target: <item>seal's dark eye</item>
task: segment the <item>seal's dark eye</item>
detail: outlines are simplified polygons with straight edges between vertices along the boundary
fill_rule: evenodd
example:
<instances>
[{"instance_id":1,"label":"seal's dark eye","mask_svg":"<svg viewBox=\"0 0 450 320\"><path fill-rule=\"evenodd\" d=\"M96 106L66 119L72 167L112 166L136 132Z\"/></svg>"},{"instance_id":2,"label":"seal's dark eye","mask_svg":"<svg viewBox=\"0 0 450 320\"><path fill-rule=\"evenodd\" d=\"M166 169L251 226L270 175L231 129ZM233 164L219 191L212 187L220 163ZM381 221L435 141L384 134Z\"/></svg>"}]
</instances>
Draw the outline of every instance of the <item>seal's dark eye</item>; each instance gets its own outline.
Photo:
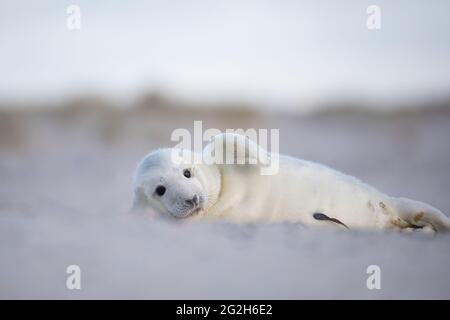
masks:
<instances>
[{"instance_id":1,"label":"seal's dark eye","mask_svg":"<svg viewBox=\"0 0 450 320\"><path fill-rule=\"evenodd\" d=\"M163 196L166 190L167 189L163 186L158 186L155 190L156 194L159 196Z\"/></svg>"},{"instance_id":2,"label":"seal's dark eye","mask_svg":"<svg viewBox=\"0 0 450 320\"><path fill-rule=\"evenodd\" d=\"M183 174L186 178L190 178L191 176L191 171L189 169L185 169L183 172Z\"/></svg>"}]
</instances>

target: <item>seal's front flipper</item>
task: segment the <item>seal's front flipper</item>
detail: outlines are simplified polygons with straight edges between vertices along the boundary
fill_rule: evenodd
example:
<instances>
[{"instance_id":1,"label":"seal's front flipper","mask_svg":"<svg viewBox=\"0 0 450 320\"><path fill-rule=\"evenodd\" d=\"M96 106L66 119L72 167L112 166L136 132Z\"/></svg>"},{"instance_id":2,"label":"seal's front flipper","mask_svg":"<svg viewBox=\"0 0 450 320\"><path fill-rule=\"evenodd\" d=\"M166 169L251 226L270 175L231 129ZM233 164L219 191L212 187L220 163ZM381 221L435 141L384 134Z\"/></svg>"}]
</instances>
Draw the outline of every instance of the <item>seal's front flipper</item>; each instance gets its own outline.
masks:
<instances>
[{"instance_id":1,"label":"seal's front flipper","mask_svg":"<svg viewBox=\"0 0 450 320\"><path fill-rule=\"evenodd\" d=\"M265 164L269 163L269 153L248 137L239 134L229 133L223 133L213 137L212 141L203 149L204 157L206 157L216 164L236 164L240 165L253 164Z\"/></svg>"},{"instance_id":2,"label":"seal's front flipper","mask_svg":"<svg viewBox=\"0 0 450 320\"><path fill-rule=\"evenodd\" d=\"M338 224L341 225L350 230L350 228L345 224L339 220L335 218L328 217L328 216L322 213L314 213L313 216L316 220L326 221L330 221Z\"/></svg>"}]
</instances>

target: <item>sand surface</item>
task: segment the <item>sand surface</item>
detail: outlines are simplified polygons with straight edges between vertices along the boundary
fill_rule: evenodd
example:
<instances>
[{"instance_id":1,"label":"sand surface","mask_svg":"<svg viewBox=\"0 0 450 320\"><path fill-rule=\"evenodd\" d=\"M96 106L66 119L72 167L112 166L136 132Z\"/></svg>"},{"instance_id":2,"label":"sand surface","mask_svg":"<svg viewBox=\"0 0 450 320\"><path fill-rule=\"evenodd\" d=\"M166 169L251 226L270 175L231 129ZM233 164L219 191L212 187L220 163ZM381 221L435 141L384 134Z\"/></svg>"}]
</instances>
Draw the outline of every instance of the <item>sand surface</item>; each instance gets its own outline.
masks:
<instances>
[{"instance_id":1,"label":"sand surface","mask_svg":"<svg viewBox=\"0 0 450 320\"><path fill-rule=\"evenodd\" d=\"M52 112L16 115L0 115L3 119L0 155L0 298L179 298L183 299L210 298L357 298L450 298L450 235L441 235L435 238L418 235L318 231L298 225L285 224L241 226L218 222L174 223L130 215L132 173L139 159L154 147L171 146L170 133L174 128L193 128L192 120L203 119L205 127L228 128L280 128L280 152L320 162L355 176L392 195L409 197L431 203L446 213L450 213L450 149L447 144L450 134L450 116L448 112L412 113L397 115L373 115L362 113L335 113L309 117L255 114L223 115L205 114L201 112L167 112L156 109L141 113L112 114L102 111ZM72 264L80 265L82 272L82 291L66 290L66 267ZM382 274L381 290L368 290L366 286L366 267L373 264L380 266Z\"/></svg>"}]
</instances>

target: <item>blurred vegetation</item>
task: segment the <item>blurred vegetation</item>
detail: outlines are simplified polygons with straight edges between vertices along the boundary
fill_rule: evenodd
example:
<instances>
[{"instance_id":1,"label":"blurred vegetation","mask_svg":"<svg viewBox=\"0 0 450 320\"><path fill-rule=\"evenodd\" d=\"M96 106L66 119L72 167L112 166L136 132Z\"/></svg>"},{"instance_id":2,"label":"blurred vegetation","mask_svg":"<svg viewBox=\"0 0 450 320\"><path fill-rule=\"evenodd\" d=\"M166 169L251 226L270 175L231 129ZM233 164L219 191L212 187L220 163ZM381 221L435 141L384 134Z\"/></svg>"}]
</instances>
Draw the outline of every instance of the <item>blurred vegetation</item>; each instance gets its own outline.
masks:
<instances>
[{"instance_id":1,"label":"blurred vegetation","mask_svg":"<svg viewBox=\"0 0 450 320\"><path fill-rule=\"evenodd\" d=\"M178 128L192 129L194 120L202 120L205 126L223 130L227 128L265 128L272 117L287 117L294 120L299 117L332 118L358 117L412 119L426 115L433 116L445 114L450 115L450 98L417 103L410 105L384 109L372 108L361 101L343 101L317 106L316 111L306 114L284 113L280 111L262 112L255 106L238 102L203 105L197 105L171 99L156 92L149 92L128 105L118 105L111 101L97 96L85 96L76 98L59 105L0 105L0 148L19 148L26 145L30 137L40 128L53 128L57 132L75 132L79 134L85 134L104 143L113 143L130 139L145 139L149 137L159 140L168 138L173 129Z\"/></svg>"}]
</instances>

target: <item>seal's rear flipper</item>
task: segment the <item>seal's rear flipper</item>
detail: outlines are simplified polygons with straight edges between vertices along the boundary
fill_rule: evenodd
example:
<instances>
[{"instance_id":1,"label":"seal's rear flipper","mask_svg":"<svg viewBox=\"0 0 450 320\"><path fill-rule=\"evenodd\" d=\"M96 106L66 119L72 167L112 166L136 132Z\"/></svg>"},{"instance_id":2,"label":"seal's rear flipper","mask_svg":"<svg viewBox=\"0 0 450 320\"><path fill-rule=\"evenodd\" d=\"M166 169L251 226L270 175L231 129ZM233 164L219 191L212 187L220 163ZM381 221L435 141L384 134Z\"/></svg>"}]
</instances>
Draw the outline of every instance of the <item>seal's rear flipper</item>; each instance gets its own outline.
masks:
<instances>
[{"instance_id":1,"label":"seal's rear flipper","mask_svg":"<svg viewBox=\"0 0 450 320\"><path fill-rule=\"evenodd\" d=\"M450 231L450 218L440 211L432 206L425 203L405 198L395 198L392 203L396 206L396 211L401 219L405 221L410 224L409 228L412 226L422 228L430 228L430 227L436 231L441 232Z\"/></svg>"}]
</instances>

